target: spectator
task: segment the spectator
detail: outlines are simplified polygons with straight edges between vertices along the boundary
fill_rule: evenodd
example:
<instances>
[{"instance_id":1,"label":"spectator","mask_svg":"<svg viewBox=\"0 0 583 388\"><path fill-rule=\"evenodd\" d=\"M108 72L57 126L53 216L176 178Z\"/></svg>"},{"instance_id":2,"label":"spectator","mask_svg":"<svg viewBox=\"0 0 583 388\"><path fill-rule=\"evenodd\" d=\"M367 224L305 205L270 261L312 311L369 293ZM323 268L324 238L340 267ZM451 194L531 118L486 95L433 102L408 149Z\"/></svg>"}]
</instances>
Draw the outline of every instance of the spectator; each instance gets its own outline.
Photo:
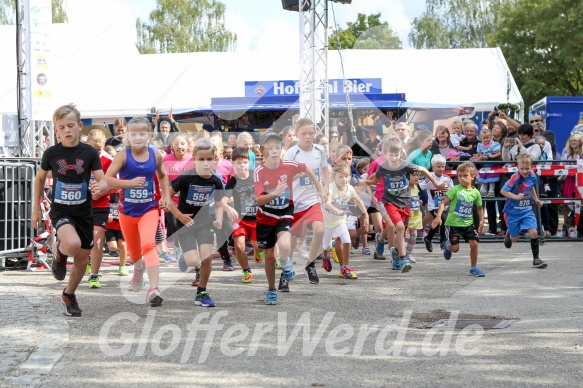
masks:
<instances>
[{"instance_id":1,"label":"spectator","mask_svg":"<svg viewBox=\"0 0 583 388\"><path fill-rule=\"evenodd\" d=\"M459 160L470 160L473 155L477 153L477 147L480 142L477 136L478 132L477 125L473 122L469 122L464 128L465 138L461 140L458 147L462 147L463 151L459 152Z\"/></svg>"},{"instance_id":2,"label":"spectator","mask_svg":"<svg viewBox=\"0 0 583 388\"><path fill-rule=\"evenodd\" d=\"M127 124L125 118L119 118L114 121L114 136L110 138L105 142L105 146L111 146L115 148L117 152L122 151L125 147L123 141L125 137L125 133L127 128Z\"/></svg>"},{"instance_id":3,"label":"spectator","mask_svg":"<svg viewBox=\"0 0 583 388\"><path fill-rule=\"evenodd\" d=\"M436 155L441 154L442 156L447 157L447 155L451 149L450 146L450 136L448 128L441 125L436 128L435 134L435 138L433 141L431 149L431 154Z\"/></svg>"},{"instance_id":4,"label":"spectator","mask_svg":"<svg viewBox=\"0 0 583 388\"><path fill-rule=\"evenodd\" d=\"M339 141L339 136L338 132L332 131L330 133L330 142L337 141Z\"/></svg>"},{"instance_id":5,"label":"spectator","mask_svg":"<svg viewBox=\"0 0 583 388\"><path fill-rule=\"evenodd\" d=\"M583 139L582 135L576 133L570 135L568 142L567 151L565 160L574 160L583 159ZM562 196L566 198L571 198L575 197L576 190L577 190L574 176L567 176L565 179L562 191ZM563 227L563 232L566 237L567 235L568 226L576 226L574 225L570 225L569 220L569 214L571 209L571 205L563 204L563 213L565 225Z\"/></svg>"},{"instance_id":6,"label":"spectator","mask_svg":"<svg viewBox=\"0 0 583 388\"><path fill-rule=\"evenodd\" d=\"M408 161L418 166L424 167L425 169L430 170L431 168L431 164L432 152L430 151L433 141L433 134L427 130L418 131L418 135L410 140L405 146L408 157ZM422 175L420 175L420 179L424 179Z\"/></svg>"},{"instance_id":7,"label":"spectator","mask_svg":"<svg viewBox=\"0 0 583 388\"><path fill-rule=\"evenodd\" d=\"M518 130L518 139L515 140L515 144L511 147L512 144L511 139L507 138L504 143L502 151L502 159L505 161L516 161L519 155L524 153L528 153L533 161L536 161L540 159L541 151L540 147L538 147L533 139L533 127L529 124L522 124Z\"/></svg>"},{"instance_id":8,"label":"spectator","mask_svg":"<svg viewBox=\"0 0 583 388\"><path fill-rule=\"evenodd\" d=\"M158 109L155 116L152 120L152 123L154 130L157 134L154 138L157 139L163 144L164 148L169 146L170 138L170 133L181 132L177 122L173 119L173 111L171 107L168 114L168 120L164 120L160 121L160 112Z\"/></svg>"},{"instance_id":9,"label":"spectator","mask_svg":"<svg viewBox=\"0 0 583 388\"><path fill-rule=\"evenodd\" d=\"M365 145L365 146L372 150L376 149L380 143L380 140L377 135L377 130L373 127L369 129L367 142L366 140Z\"/></svg>"},{"instance_id":10,"label":"spectator","mask_svg":"<svg viewBox=\"0 0 583 388\"><path fill-rule=\"evenodd\" d=\"M291 126L287 126L282 130L281 137L283 138L282 157L286 154L284 153L290 148L297 143L297 140L295 128Z\"/></svg>"},{"instance_id":11,"label":"spectator","mask_svg":"<svg viewBox=\"0 0 583 388\"><path fill-rule=\"evenodd\" d=\"M404 146L410 139L409 134L409 127L406 123L402 122L401 122L399 123L398 123L395 130L399 139L400 139Z\"/></svg>"},{"instance_id":12,"label":"spectator","mask_svg":"<svg viewBox=\"0 0 583 388\"><path fill-rule=\"evenodd\" d=\"M329 156L329 149L328 151L329 145L329 141L325 134L321 134L317 136L316 136L314 140L314 144L318 144L322 146L326 152L326 156Z\"/></svg>"},{"instance_id":13,"label":"spectator","mask_svg":"<svg viewBox=\"0 0 583 388\"><path fill-rule=\"evenodd\" d=\"M230 147L235 148L237 145L237 134L235 133L229 133L227 140L227 143Z\"/></svg>"}]
</instances>

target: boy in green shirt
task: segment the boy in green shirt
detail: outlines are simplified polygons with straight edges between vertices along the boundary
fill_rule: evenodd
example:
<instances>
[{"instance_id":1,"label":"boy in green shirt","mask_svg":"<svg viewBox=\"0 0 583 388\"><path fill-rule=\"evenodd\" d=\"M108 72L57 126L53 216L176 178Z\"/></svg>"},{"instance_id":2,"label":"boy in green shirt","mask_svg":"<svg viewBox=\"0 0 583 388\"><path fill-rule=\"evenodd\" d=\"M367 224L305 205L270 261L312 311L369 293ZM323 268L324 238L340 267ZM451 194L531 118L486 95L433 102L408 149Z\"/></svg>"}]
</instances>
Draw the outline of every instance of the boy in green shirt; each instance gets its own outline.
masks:
<instances>
[{"instance_id":1,"label":"boy in green shirt","mask_svg":"<svg viewBox=\"0 0 583 388\"><path fill-rule=\"evenodd\" d=\"M441 224L441 216L446 206L451 203L445 223L447 240L444 251L444 258L447 260L451 259L452 253L459 252L459 241L462 236L470 246L470 256L471 262L470 275L478 277L484 277L485 275L477 266L479 237L478 232L484 226L484 216L481 196L478 190L471 185L475 178L476 170L475 165L471 162L465 162L457 168L457 173L459 184L455 186L446 193L446 198L441 202L436 217L432 223L432 229ZM473 208L477 206L479 218L479 225L477 231L473 223Z\"/></svg>"}]
</instances>

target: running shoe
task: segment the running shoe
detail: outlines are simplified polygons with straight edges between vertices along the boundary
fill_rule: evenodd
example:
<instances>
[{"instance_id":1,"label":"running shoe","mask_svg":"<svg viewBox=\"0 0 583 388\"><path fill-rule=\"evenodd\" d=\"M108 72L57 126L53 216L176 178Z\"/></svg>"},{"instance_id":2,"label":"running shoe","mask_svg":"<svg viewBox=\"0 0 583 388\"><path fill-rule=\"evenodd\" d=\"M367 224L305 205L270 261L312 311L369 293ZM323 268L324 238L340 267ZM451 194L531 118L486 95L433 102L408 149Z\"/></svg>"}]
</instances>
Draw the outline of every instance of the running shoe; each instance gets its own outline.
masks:
<instances>
[{"instance_id":1,"label":"running shoe","mask_svg":"<svg viewBox=\"0 0 583 388\"><path fill-rule=\"evenodd\" d=\"M350 250L351 255L354 255L356 253L356 249L352 246L351 245Z\"/></svg>"},{"instance_id":2,"label":"running shoe","mask_svg":"<svg viewBox=\"0 0 583 388\"><path fill-rule=\"evenodd\" d=\"M452 256L452 252L446 247L448 246L444 246L443 255L445 259L446 260L450 260Z\"/></svg>"},{"instance_id":3,"label":"running shoe","mask_svg":"<svg viewBox=\"0 0 583 388\"><path fill-rule=\"evenodd\" d=\"M392 261L393 269L400 270L401 268L399 264L400 264L398 251L396 247L392 247L390 250L391 257Z\"/></svg>"},{"instance_id":4,"label":"running shoe","mask_svg":"<svg viewBox=\"0 0 583 388\"><path fill-rule=\"evenodd\" d=\"M141 270L136 270L134 267L134 270L132 278L129 283L130 287L129 290L131 291L138 292L142 290L145 285L144 277L145 267Z\"/></svg>"},{"instance_id":5,"label":"running shoe","mask_svg":"<svg viewBox=\"0 0 583 388\"><path fill-rule=\"evenodd\" d=\"M160 262L164 263L168 263L175 262L176 260L176 258L171 255L167 252L161 252L163 253L159 254Z\"/></svg>"},{"instance_id":6,"label":"running shoe","mask_svg":"<svg viewBox=\"0 0 583 388\"><path fill-rule=\"evenodd\" d=\"M383 255L384 251L384 240L381 233L376 233L375 238L376 247L375 248L376 252L381 256Z\"/></svg>"},{"instance_id":7,"label":"running shoe","mask_svg":"<svg viewBox=\"0 0 583 388\"><path fill-rule=\"evenodd\" d=\"M424 237L423 240L425 244L426 250L431 253L432 251L433 253L433 245L431 240L430 240L426 237Z\"/></svg>"},{"instance_id":8,"label":"running shoe","mask_svg":"<svg viewBox=\"0 0 583 388\"><path fill-rule=\"evenodd\" d=\"M195 279L192 283L193 288L194 287L198 287L200 282L200 269L195 269Z\"/></svg>"},{"instance_id":9,"label":"running shoe","mask_svg":"<svg viewBox=\"0 0 583 388\"><path fill-rule=\"evenodd\" d=\"M274 305L278 304L278 296L277 292L272 290L267 290L269 291L265 292L266 297L265 298L265 304L268 305Z\"/></svg>"},{"instance_id":10,"label":"running shoe","mask_svg":"<svg viewBox=\"0 0 583 388\"><path fill-rule=\"evenodd\" d=\"M316 270L315 263L312 262L305 267L305 271L311 284L319 284L319 278Z\"/></svg>"},{"instance_id":11,"label":"running shoe","mask_svg":"<svg viewBox=\"0 0 583 388\"><path fill-rule=\"evenodd\" d=\"M371 255L372 253L370 247L368 245L364 245L362 249L362 254L365 255Z\"/></svg>"},{"instance_id":12,"label":"running shoe","mask_svg":"<svg viewBox=\"0 0 583 388\"><path fill-rule=\"evenodd\" d=\"M349 267L345 267L340 271L339 276L340 278L349 279L356 279L358 278L356 274L355 273L354 274L355 270Z\"/></svg>"},{"instance_id":13,"label":"running shoe","mask_svg":"<svg viewBox=\"0 0 583 388\"><path fill-rule=\"evenodd\" d=\"M205 307L215 307L215 303L212 300L209 295L206 291L202 291L196 295L195 301L195 305Z\"/></svg>"},{"instance_id":14,"label":"running shoe","mask_svg":"<svg viewBox=\"0 0 583 388\"><path fill-rule=\"evenodd\" d=\"M156 307L161 306L163 300L161 296L160 292L158 288L149 288L148 293L147 291L146 302L150 303L151 307Z\"/></svg>"},{"instance_id":15,"label":"running shoe","mask_svg":"<svg viewBox=\"0 0 583 388\"><path fill-rule=\"evenodd\" d=\"M507 230L505 235L504 242L504 246L509 249L512 247L513 241L511 240L509 230Z\"/></svg>"},{"instance_id":16,"label":"running shoe","mask_svg":"<svg viewBox=\"0 0 583 388\"><path fill-rule=\"evenodd\" d=\"M247 255L251 254L254 250L255 249L251 246L250 245L246 245L245 248L245 252ZM233 256L235 256L234 254Z\"/></svg>"},{"instance_id":17,"label":"running shoe","mask_svg":"<svg viewBox=\"0 0 583 388\"><path fill-rule=\"evenodd\" d=\"M306 247L305 243L299 243L296 245L296 249L302 258L308 258L309 254L309 253Z\"/></svg>"},{"instance_id":18,"label":"running shoe","mask_svg":"<svg viewBox=\"0 0 583 388\"><path fill-rule=\"evenodd\" d=\"M276 269L282 269L281 264L280 258L278 257L276 257L275 264Z\"/></svg>"},{"instance_id":19,"label":"running shoe","mask_svg":"<svg viewBox=\"0 0 583 388\"><path fill-rule=\"evenodd\" d=\"M539 258L538 258L533 261L533 267L542 269L547 267L547 264Z\"/></svg>"},{"instance_id":20,"label":"running shoe","mask_svg":"<svg viewBox=\"0 0 583 388\"><path fill-rule=\"evenodd\" d=\"M119 253L116 251L109 251L108 254L111 257L119 257Z\"/></svg>"},{"instance_id":21,"label":"running shoe","mask_svg":"<svg viewBox=\"0 0 583 388\"><path fill-rule=\"evenodd\" d=\"M99 275L95 275L91 274L89 278L89 288L94 289L101 288L101 285L99 279Z\"/></svg>"},{"instance_id":22,"label":"running shoe","mask_svg":"<svg viewBox=\"0 0 583 388\"><path fill-rule=\"evenodd\" d=\"M332 241L331 250L330 248L332 259L337 263L339 263L339 260L337 254L335 245L335 241Z\"/></svg>"},{"instance_id":23,"label":"running shoe","mask_svg":"<svg viewBox=\"0 0 583 388\"><path fill-rule=\"evenodd\" d=\"M278 287L278 291L283 292L290 292L289 285L289 284L287 280L283 273L282 273L280 277L280 279Z\"/></svg>"},{"instance_id":24,"label":"running shoe","mask_svg":"<svg viewBox=\"0 0 583 388\"><path fill-rule=\"evenodd\" d=\"M386 257L381 255L380 255L375 251L373 254L373 258L376 260L386 260Z\"/></svg>"},{"instance_id":25,"label":"running shoe","mask_svg":"<svg viewBox=\"0 0 583 388\"><path fill-rule=\"evenodd\" d=\"M477 267L475 267L470 269L470 275L477 277L483 277L486 275Z\"/></svg>"},{"instance_id":26,"label":"running shoe","mask_svg":"<svg viewBox=\"0 0 583 388\"><path fill-rule=\"evenodd\" d=\"M258 253L254 253L254 259L255 263L260 264L263 262L264 258L264 252L260 252Z\"/></svg>"},{"instance_id":27,"label":"running shoe","mask_svg":"<svg viewBox=\"0 0 583 388\"><path fill-rule=\"evenodd\" d=\"M402 273L406 273L410 271L412 269L412 265L410 263L407 259L403 259L399 261L399 266L401 270Z\"/></svg>"},{"instance_id":28,"label":"running shoe","mask_svg":"<svg viewBox=\"0 0 583 388\"><path fill-rule=\"evenodd\" d=\"M63 304L65 307L65 313L67 316L80 317L82 312L82 311L79 307L75 294L70 295L66 296L64 290L63 289L61 300Z\"/></svg>"},{"instance_id":29,"label":"running shoe","mask_svg":"<svg viewBox=\"0 0 583 388\"><path fill-rule=\"evenodd\" d=\"M243 271L243 276L241 282L244 283L251 283L253 278L253 276L252 272L248 271Z\"/></svg>"},{"instance_id":30,"label":"running shoe","mask_svg":"<svg viewBox=\"0 0 583 388\"><path fill-rule=\"evenodd\" d=\"M281 265L283 273L288 281L291 281L295 279L295 273L291 259L289 259Z\"/></svg>"},{"instance_id":31,"label":"running shoe","mask_svg":"<svg viewBox=\"0 0 583 388\"><path fill-rule=\"evenodd\" d=\"M57 241L55 249L55 254L52 261L51 266L51 270L55 279L61 281L65 279L67 270L66 267L68 256L63 255L59 250L60 241Z\"/></svg>"},{"instance_id":32,"label":"running shoe","mask_svg":"<svg viewBox=\"0 0 583 388\"><path fill-rule=\"evenodd\" d=\"M127 265L120 265L118 271L119 276L128 276L129 274L128 270L126 266Z\"/></svg>"},{"instance_id":33,"label":"running shoe","mask_svg":"<svg viewBox=\"0 0 583 388\"><path fill-rule=\"evenodd\" d=\"M407 257L407 260L411 263L416 263L416 258L415 260L411 254L407 254L406 259Z\"/></svg>"},{"instance_id":34,"label":"running shoe","mask_svg":"<svg viewBox=\"0 0 583 388\"><path fill-rule=\"evenodd\" d=\"M331 272L332 268L332 266L331 261L329 257L323 257L322 260L322 268L327 272Z\"/></svg>"},{"instance_id":35,"label":"running shoe","mask_svg":"<svg viewBox=\"0 0 583 388\"><path fill-rule=\"evenodd\" d=\"M233 271L234 269L233 265L232 264L231 260L224 260L223 269L223 271Z\"/></svg>"},{"instance_id":36,"label":"running shoe","mask_svg":"<svg viewBox=\"0 0 583 388\"><path fill-rule=\"evenodd\" d=\"M179 270L182 272L186 272L188 269L189 268L186 262L183 254L181 254L178 258L178 262Z\"/></svg>"},{"instance_id":37,"label":"running shoe","mask_svg":"<svg viewBox=\"0 0 583 388\"><path fill-rule=\"evenodd\" d=\"M91 259L89 256L88 261L86 268L86 274L89 275L91 274Z\"/></svg>"}]
</instances>

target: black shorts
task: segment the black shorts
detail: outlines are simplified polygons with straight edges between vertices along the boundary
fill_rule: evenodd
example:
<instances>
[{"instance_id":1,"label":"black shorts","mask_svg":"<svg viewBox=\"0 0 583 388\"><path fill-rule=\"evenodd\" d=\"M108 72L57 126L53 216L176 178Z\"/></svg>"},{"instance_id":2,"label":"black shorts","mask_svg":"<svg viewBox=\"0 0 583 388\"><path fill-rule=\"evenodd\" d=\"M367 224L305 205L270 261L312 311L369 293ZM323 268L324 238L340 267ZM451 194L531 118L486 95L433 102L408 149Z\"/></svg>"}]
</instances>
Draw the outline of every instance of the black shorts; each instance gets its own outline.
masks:
<instances>
[{"instance_id":1,"label":"black shorts","mask_svg":"<svg viewBox=\"0 0 583 388\"><path fill-rule=\"evenodd\" d=\"M174 235L175 242L177 238L181 248L184 252L192 251L197 249L199 245L206 244L214 245L215 237L212 224L205 223L189 227L185 227L180 221L177 221L178 230Z\"/></svg>"},{"instance_id":2,"label":"black shorts","mask_svg":"<svg viewBox=\"0 0 583 388\"><path fill-rule=\"evenodd\" d=\"M108 208L96 208L94 209L93 210L93 224L94 226L98 226L104 228L107 226L110 209Z\"/></svg>"},{"instance_id":3,"label":"black shorts","mask_svg":"<svg viewBox=\"0 0 583 388\"><path fill-rule=\"evenodd\" d=\"M277 241L277 237L278 233L283 232L287 232L291 233L292 227L292 220L281 220L275 225L266 225L257 223L256 233L257 235L257 244L259 248L266 249L270 249L274 247Z\"/></svg>"},{"instance_id":4,"label":"black shorts","mask_svg":"<svg viewBox=\"0 0 583 388\"><path fill-rule=\"evenodd\" d=\"M49 214L54 229L58 232L59 228L68 223L74 227L81 242L81 248L89 250L93 248L93 228L92 217L73 217L52 209Z\"/></svg>"},{"instance_id":5,"label":"black shorts","mask_svg":"<svg viewBox=\"0 0 583 388\"><path fill-rule=\"evenodd\" d=\"M460 227L446 226L446 237L449 245L458 245L460 238L464 238L465 242L469 242L471 240L475 240L479 242L479 236L477 231L473 225L466 227Z\"/></svg>"},{"instance_id":6,"label":"black shorts","mask_svg":"<svg viewBox=\"0 0 583 388\"><path fill-rule=\"evenodd\" d=\"M371 206L367 208L367 213L369 214L378 213L379 211L376 207L372 206Z\"/></svg>"},{"instance_id":7,"label":"black shorts","mask_svg":"<svg viewBox=\"0 0 583 388\"><path fill-rule=\"evenodd\" d=\"M105 241L108 242L116 241L121 240L125 240L125 239L121 230L117 230L107 229L105 232Z\"/></svg>"}]
</instances>

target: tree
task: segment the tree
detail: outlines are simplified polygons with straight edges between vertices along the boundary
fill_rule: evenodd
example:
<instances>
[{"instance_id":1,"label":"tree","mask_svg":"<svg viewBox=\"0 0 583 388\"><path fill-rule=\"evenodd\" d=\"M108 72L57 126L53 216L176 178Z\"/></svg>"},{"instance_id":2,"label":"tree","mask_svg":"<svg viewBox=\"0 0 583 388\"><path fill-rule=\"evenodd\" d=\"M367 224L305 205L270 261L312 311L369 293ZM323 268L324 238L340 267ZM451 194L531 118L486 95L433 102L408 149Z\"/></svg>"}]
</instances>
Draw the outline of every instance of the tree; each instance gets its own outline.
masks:
<instances>
[{"instance_id":1,"label":"tree","mask_svg":"<svg viewBox=\"0 0 583 388\"><path fill-rule=\"evenodd\" d=\"M338 39L342 49L402 49L402 44L395 32L387 22L380 22L381 13L366 15L359 12L356 22L347 22L347 29L340 28L332 33L329 38L329 49L338 49Z\"/></svg>"},{"instance_id":2,"label":"tree","mask_svg":"<svg viewBox=\"0 0 583 388\"><path fill-rule=\"evenodd\" d=\"M15 13L16 1L12 0L0 0L0 25L4 25L15 24ZM64 9L64 0L52 0L52 23L66 23L68 20L67 15Z\"/></svg>"},{"instance_id":3,"label":"tree","mask_svg":"<svg viewBox=\"0 0 583 388\"><path fill-rule=\"evenodd\" d=\"M148 22L143 22L138 17L136 21L137 35L137 46L140 53L172 53L206 51L226 51L235 49L237 38L235 34L226 29L224 23L225 7L224 3L214 0L157 0L157 7L150 13Z\"/></svg>"},{"instance_id":4,"label":"tree","mask_svg":"<svg viewBox=\"0 0 583 388\"><path fill-rule=\"evenodd\" d=\"M503 10L504 19L496 31L495 40L501 48L523 97L526 107L544 97L550 95L583 95L583 20L583 7L575 6L571 0L514 0L506 5Z\"/></svg>"},{"instance_id":5,"label":"tree","mask_svg":"<svg viewBox=\"0 0 583 388\"><path fill-rule=\"evenodd\" d=\"M492 43L496 28L501 17L501 5L512 0L426 0L426 9L420 17L413 20L409 37L410 45L417 49L489 47Z\"/></svg>"}]
</instances>

